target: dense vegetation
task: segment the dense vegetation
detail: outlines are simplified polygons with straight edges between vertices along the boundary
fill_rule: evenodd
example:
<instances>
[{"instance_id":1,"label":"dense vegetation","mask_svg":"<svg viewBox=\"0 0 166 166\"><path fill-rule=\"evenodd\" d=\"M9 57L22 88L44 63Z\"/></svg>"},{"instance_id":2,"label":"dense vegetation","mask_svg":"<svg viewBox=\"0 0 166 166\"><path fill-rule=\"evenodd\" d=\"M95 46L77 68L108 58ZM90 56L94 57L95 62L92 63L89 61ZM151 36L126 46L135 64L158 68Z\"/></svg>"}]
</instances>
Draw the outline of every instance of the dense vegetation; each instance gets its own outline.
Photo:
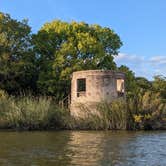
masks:
<instances>
[{"instance_id":1,"label":"dense vegetation","mask_svg":"<svg viewBox=\"0 0 166 166\"><path fill-rule=\"evenodd\" d=\"M58 20L44 24L40 30L35 34L32 33L27 20L19 21L11 18L9 14L0 13L0 128L7 128L40 129L56 129L58 128L69 129L75 128L84 129L153 129L164 128L166 121L166 77L162 76L155 76L153 81L149 81L145 78L141 77L135 77L134 73L127 67L122 65L118 68L113 58L118 55L118 51L122 44L120 38L114 31L109 28L105 28L98 25L90 25L83 22L73 22L69 23ZM89 113L85 119L76 120L70 117L68 109L60 109L57 103L70 93L70 77L72 72L87 69L108 69L126 72L126 88L127 92L126 101L120 100L115 101L110 104L104 103L100 103L97 109L100 113L100 116ZM83 108L86 110L89 108Z\"/></svg>"}]
</instances>

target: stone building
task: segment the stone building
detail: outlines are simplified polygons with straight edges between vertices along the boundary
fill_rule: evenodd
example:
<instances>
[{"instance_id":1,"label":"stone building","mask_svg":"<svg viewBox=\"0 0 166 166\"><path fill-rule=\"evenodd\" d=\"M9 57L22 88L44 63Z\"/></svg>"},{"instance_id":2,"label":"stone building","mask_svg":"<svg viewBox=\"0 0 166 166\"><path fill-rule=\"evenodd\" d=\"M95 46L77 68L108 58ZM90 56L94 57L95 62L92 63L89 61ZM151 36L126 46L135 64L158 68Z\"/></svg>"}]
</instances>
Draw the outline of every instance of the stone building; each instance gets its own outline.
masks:
<instances>
[{"instance_id":1,"label":"stone building","mask_svg":"<svg viewBox=\"0 0 166 166\"><path fill-rule=\"evenodd\" d=\"M84 104L89 107L91 107L97 103L100 102L104 101L106 102L110 102L114 99L125 96L125 90L124 85L125 77L124 73L108 70L86 70L84 71L80 71L74 72L72 75L71 88L71 103L70 108L71 114L75 116L79 116L80 112L80 104Z\"/></svg>"}]
</instances>

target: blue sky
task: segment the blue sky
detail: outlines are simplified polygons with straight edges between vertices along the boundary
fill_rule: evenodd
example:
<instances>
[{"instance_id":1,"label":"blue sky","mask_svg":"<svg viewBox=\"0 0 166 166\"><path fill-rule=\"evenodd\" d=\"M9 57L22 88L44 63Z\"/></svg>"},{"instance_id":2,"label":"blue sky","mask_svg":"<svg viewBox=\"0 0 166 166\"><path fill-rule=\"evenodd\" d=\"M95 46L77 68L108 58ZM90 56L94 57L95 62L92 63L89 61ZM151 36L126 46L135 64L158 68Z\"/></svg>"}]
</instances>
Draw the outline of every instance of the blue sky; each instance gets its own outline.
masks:
<instances>
[{"instance_id":1,"label":"blue sky","mask_svg":"<svg viewBox=\"0 0 166 166\"><path fill-rule=\"evenodd\" d=\"M143 76L152 79L154 75L161 74L166 76L166 7L166 0L0 0L0 11L7 13L9 13L12 17L20 20L24 18L28 18L31 27L33 32L37 32L40 28L45 22L49 22L54 19L60 19L66 21L84 21L90 24L101 24L99 25L112 28L120 36L123 43L120 53L115 60L118 65L124 64L128 66L135 72L136 76Z\"/></svg>"}]
</instances>

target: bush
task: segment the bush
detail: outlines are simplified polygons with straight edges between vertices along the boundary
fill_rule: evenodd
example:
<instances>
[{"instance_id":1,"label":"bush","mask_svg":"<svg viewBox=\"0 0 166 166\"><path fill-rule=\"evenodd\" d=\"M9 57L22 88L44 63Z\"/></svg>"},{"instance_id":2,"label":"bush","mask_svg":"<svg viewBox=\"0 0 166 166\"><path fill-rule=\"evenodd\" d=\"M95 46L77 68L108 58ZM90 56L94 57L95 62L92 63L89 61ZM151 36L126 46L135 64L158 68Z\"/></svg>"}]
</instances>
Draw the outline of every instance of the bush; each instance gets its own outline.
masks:
<instances>
[{"instance_id":1,"label":"bush","mask_svg":"<svg viewBox=\"0 0 166 166\"><path fill-rule=\"evenodd\" d=\"M157 129L162 128L163 122L166 116L166 104L160 96L160 94L159 93L155 93L151 91L147 91L143 93L142 92L138 93L136 97L134 98L130 98L128 101L128 106L129 110L131 110L134 121L133 129Z\"/></svg>"}]
</instances>

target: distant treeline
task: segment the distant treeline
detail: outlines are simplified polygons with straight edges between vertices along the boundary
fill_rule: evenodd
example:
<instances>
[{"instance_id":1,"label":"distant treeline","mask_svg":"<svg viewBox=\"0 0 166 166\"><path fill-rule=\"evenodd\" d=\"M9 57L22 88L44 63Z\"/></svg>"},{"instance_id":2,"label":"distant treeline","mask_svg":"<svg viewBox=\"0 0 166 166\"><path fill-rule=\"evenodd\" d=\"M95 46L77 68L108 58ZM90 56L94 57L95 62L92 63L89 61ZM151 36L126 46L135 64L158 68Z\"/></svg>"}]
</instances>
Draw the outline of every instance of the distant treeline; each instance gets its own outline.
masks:
<instances>
[{"instance_id":1,"label":"distant treeline","mask_svg":"<svg viewBox=\"0 0 166 166\"><path fill-rule=\"evenodd\" d=\"M56 100L60 100L70 93L70 76L73 71L92 69L109 69L122 71L126 73L126 86L128 92L132 92L136 91L138 87L145 89L148 89L160 92L164 99L166 96L166 78L158 75L153 82L149 82L146 78L136 78L133 73L128 67L124 66L117 67L116 63L114 61L114 56L118 55L118 50L123 45L119 37L112 29L99 26L100 25L92 25L82 22L72 22L70 23L57 20L44 24L40 30L35 34L33 34L27 20L19 21L11 18L9 14L0 13L0 89L4 90L10 94L17 95L21 93L31 92L35 95L41 95L54 96Z\"/></svg>"},{"instance_id":2,"label":"distant treeline","mask_svg":"<svg viewBox=\"0 0 166 166\"><path fill-rule=\"evenodd\" d=\"M132 116L134 121L141 123L146 119L154 120L165 118L166 112L165 104L166 102L166 77L162 76L154 76L154 80L150 81L142 77L135 77L134 72L129 69L128 67L123 65L118 68L113 58L118 55L118 51L122 44L120 38L112 29L96 25L92 25L82 22L65 22L60 20L56 20L49 23L44 24L36 34L33 34L27 20L18 21L12 18L8 14L0 13L0 84L1 94L7 94L12 97L8 97L4 100L3 107L5 102L7 104L9 100L17 105L18 104L17 99L10 99L14 96L19 98L20 95L30 94L35 97L42 96L52 97L55 103L61 100L69 94L70 94L70 81L72 72L80 70L94 69L98 69L122 71L126 74L126 90L127 94L126 98L129 103L127 110L132 110ZM28 104L22 100L23 105Z\"/></svg>"}]
</instances>

